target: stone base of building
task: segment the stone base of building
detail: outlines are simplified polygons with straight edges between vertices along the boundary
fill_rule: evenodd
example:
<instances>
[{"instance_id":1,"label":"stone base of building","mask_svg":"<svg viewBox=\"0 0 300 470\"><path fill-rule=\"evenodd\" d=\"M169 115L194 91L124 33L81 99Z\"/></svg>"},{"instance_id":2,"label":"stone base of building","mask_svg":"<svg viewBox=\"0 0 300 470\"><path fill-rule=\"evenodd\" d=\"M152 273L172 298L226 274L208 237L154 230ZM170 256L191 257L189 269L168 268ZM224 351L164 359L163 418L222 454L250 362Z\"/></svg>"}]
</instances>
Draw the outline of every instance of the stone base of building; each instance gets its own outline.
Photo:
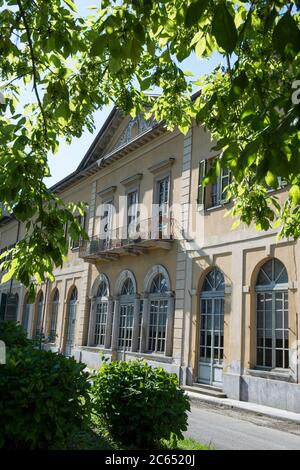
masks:
<instances>
[{"instance_id":1,"label":"stone base of building","mask_svg":"<svg viewBox=\"0 0 300 470\"><path fill-rule=\"evenodd\" d=\"M223 377L223 390L227 397L231 399L254 403L297 413L300 413L300 384L294 383L292 378L286 379L282 377L279 379L273 378L259 377L255 371L249 371L242 375L224 372ZM162 367L170 373L176 373L181 384L185 384L192 385L192 369L185 367L180 367L180 365L175 363L173 358L162 356L154 356L149 354L145 354L119 351L115 352L108 350L92 347L83 347L74 347L71 354L77 361L85 364L90 369L97 370L101 365L105 359L126 360L134 359L138 358L145 359L148 364L153 367ZM44 348L56 352L57 348L53 345L47 344Z\"/></svg>"},{"instance_id":2,"label":"stone base of building","mask_svg":"<svg viewBox=\"0 0 300 470\"><path fill-rule=\"evenodd\" d=\"M138 358L146 360L149 365L153 367L162 367L170 373L175 373L180 379L180 366L175 363L171 357L159 356L154 356L149 354L145 354L128 352L122 353L121 351L113 352L111 350L107 350L98 348L88 347L77 347L72 350L72 354L77 361L86 364L89 369L98 369L101 365L104 359L111 359L113 356L115 360L120 360L124 359L127 361Z\"/></svg>"},{"instance_id":3,"label":"stone base of building","mask_svg":"<svg viewBox=\"0 0 300 470\"><path fill-rule=\"evenodd\" d=\"M300 384L295 383L286 380L253 376L247 373L241 376L236 374L224 373L223 378L223 389L228 398L235 399L242 401L255 403L284 410L300 413Z\"/></svg>"}]
</instances>

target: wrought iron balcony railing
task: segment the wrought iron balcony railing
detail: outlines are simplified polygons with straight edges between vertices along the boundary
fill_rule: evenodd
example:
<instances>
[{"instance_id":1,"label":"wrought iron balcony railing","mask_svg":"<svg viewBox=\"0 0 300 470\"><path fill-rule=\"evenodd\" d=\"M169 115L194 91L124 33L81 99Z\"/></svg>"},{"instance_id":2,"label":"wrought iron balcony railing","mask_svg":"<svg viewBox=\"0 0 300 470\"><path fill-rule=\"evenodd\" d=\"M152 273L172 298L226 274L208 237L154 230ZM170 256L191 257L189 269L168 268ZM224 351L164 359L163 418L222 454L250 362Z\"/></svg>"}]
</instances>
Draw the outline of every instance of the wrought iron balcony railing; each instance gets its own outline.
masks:
<instances>
[{"instance_id":1,"label":"wrought iron balcony railing","mask_svg":"<svg viewBox=\"0 0 300 470\"><path fill-rule=\"evenodd\" d=\"M138 254L149 248L170 248L170 242L174 241L174 236L176 224L174 218L162 217L156 223L154 218L144 220L135 224L131 222L130 226L123 226L116 229L105 232L99 236L95 236L85 241L81 242L79 249L79 257L86 259L95 259L104 258L111 254L112 256L125 254L131 252Z\"/></svg>"}]
</instances>

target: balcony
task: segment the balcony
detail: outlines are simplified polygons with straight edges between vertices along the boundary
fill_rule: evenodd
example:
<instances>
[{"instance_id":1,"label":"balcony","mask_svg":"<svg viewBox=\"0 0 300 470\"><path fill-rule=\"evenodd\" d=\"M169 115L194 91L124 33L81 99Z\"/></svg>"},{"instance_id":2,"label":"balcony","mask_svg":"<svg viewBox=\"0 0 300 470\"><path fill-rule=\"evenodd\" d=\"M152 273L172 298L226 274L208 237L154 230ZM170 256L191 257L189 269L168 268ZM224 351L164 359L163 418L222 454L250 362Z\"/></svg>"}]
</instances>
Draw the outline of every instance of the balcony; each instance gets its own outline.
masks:
<instances>
[{"instance_id":1,"label":"balcony","mask_svg":"<svg viewBox=\"0 0 300 470\"><path fill-rule=\"evenodd\" d=\"M79 256L85 260L90 262L103 261L111 261L116 260L123 256L138 256L155 249L171 250L174 239L175 228L177 224L173 218L160 218L159 223L153 218L138 222L138 224L129 227L123 226L105 233L99 236L93 237L86 241L81 242L79 249Z\"/></svg>"}]
</instances>

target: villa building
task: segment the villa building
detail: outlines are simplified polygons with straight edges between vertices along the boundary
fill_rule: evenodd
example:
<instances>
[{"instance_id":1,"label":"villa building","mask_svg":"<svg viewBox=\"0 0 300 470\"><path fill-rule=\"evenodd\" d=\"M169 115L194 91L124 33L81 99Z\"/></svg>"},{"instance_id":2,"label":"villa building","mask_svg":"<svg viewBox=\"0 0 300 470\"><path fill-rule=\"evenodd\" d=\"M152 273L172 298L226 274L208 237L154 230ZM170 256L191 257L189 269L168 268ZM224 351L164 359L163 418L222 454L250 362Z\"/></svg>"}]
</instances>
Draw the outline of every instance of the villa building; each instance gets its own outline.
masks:
<instances>
[{"instance_id":1,"label":"villa building","mask_svg":"<svg viewBox=\"0 0 300 470\"><path fill-rule=\"evenodd\" d=\"M70 243L68 259L61 268L55 270L55 282L40 286L34 305L28 303L25 287L14 281L0 285L0 319L18 319L31 337L43 333L48 342L46 347L72 356L95 369L101 364L101 354L112 359L145 358L150 365L163 367L177 374L181 384L193 386L197 383L222 389L227 397L300 412L300 368L297 354L300 329L298 318L300 302L300 242L277 240L277 231L259 232L242 224L232 231L232 217L223 217L232 204L225 199L226 187L230 180L230 174L223 170L215 184L203 189L201 185L209 159L213 158L211 137L205 129L193 124L186 137L177 130L167 131L163 123L125 116L115 107L77 169L51 189L66 201L86 201L88 205L86 216L81 218L90 240ZM22 237L22 226L13 218L6 216L0 222L0 249L4 250ZM279 199L286 195L286 187L277 190Z\"/></svg>"}]
</instances>

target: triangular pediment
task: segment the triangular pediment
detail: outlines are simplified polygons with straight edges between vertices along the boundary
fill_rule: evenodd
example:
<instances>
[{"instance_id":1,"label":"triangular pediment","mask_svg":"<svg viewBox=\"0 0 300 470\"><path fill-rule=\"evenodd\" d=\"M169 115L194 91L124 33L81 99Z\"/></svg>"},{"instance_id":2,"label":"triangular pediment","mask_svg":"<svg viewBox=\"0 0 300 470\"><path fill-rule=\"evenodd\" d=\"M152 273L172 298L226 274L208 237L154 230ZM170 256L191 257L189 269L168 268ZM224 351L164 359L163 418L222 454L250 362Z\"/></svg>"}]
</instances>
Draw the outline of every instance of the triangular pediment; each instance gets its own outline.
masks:
<instances>
[{"instance_id":1,"label":"triangular pediment","mask_svg":"<svg viewBox=\"0 0 300 470\"><path fill-rule=\"evenodd\" d=\"M154 119L145 119L143 114L139 114L136 118L130 119L128 123L115 144L113 145L112 150L115 150L122 147L127 145L132 141L152 128L154 124Z\"/></svg>"},{"instance_id":2,"label":"triangular pediment","mask_svg":"<svg viewBox=\"0 0 300 470\"><path fill-rule=\"evenodd\" d=\"M78 168L78 170L82 170L88 167L102 157L109 153L116 151L129 144L153 128L155 122L152 118L147 120L142 113L134 118L129 117L125 115L118 108L114 108L107 119Z\"/></svg>"}]
</instances>

